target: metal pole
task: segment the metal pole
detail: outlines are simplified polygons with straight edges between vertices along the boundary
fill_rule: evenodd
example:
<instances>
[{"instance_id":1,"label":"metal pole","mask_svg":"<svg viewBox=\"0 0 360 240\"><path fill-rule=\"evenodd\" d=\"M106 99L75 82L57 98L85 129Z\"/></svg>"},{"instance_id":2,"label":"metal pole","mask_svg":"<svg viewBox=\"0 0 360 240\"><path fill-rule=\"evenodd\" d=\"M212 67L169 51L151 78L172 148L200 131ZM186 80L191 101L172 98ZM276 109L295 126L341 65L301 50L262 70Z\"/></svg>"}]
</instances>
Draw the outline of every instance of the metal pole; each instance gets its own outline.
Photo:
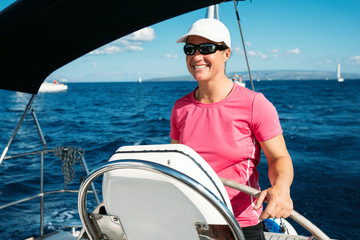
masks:
<instances>
[{"instance_id":1,"label":"metal pole","mask_svg":"<svg viewBox=\"0 0 360 240\"><path fill-rule=\"evenodd\" d=\"M41 152L41 162L40 177L41 175L40 182L40 233L41 239L44 235L44 154L45 153Z\"/></svg>"},{"instance_id":2,"label":"metal pole","mask_svg":"<svg viewBox=\"0 0 360 240\"><path fill-rule=\"evenodd\" d=\"M45 150L39 150L37 151L27 152L19 154L7 156L3 159L7 160L5 159L11 159L21 157L32 155L41 154L39 153L44 152L44 154L47 154L55 151L55 149L47 149Z\"/></svg>"},{"instance_id":3,"label":"metal pole","mask_svg":"<svg viewBox=\"0 0 360 240\"><path fill-rule=\"evenodd\" d=\"M91 186L91 187L93 191L95 199L98 205L100 204L100 202L97 192L93 183L92 181ZM89 175L89 171L85 160L84 156L82 155L81 159L87 175Z\"/></svg>"},{"instance_id":4,"label":"metal pole","mask_svg":"<svg viewBox=\"0 0 360 240\"><path fill-rule=\"evenodd\" d=\"M38 122L35 112L33 108L31 108L31 112L36 126L40 137L45 151L47 148L46 141L42 133L39 122Z\"/></svg>"},{"instance_id":5,"label":"metal pole","mask_svg":"<svg viewBox=\"0 0 360 240\"><path fill-rule=\"evenodd\" d=\"M36 94L33 94L28 103L17 125L7 145L3 151L3 152L0 158L0 166L6 155L9 149L9 148L13 141L19 129L22 124L23 120L24 120L27 113L30 110L32 103L34 100L36 96Z\"/></svg>"},{"instance_id":6,"label":"metal pole","mask_svg":"<svg viewBox=\"0 0 360 240\"><path fill-rule=\"evenodd\" d=\"M235 8L238 24L240 32L242 43L244 51L245 58L247 66L249 76L253 92L254 91L255 91L253 82L250 70L249 62L248 61L247 54L246 50L243 36L240 22L240 18L238 12L236 4L236 2L237 1L233 0Z\"/></svg>"}]
</instances>

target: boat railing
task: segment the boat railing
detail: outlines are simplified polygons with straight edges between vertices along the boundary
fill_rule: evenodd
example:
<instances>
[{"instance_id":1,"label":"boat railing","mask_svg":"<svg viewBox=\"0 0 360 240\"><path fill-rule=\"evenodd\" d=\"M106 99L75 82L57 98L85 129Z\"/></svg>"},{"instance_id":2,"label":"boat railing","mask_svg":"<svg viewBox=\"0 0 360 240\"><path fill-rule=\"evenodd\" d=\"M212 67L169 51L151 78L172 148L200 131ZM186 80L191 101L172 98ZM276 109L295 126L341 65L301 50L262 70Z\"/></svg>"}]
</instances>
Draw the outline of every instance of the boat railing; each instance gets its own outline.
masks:
<instances>
[{"instance_id":1,"label":"boat railing","mask_svg":"<svg viewBox=\"0 0 360 240\"><path fill-rule=\"evenodd\" d=\"M316 239L323 240L330 240L330 238L321 230L315 225L299 213L294 210L291 211L290 218L291 218L298 223L312 234L312 236L316 237ZM240 191L248 194L254 197L258 198L259 194L260 196L260 191L256 189L250 187L231 180L223 178L221 178L222 183L226 186ZM311 239L313 238L308 238Z\"/></svg>"},{"instance_id":2,"label":"boat railing","mask_svg":"<svg viewBox=\"0 0 360 240\"><path fill-rule=\"evenodd\" d=\"M35 155L40 155L40 192L31 196L26 197L6 204L0 205L0 210L22 203L38 198L40 198L40 237L44 237L44 196L49 195L63 193L78 193L80 190L67 190L65 185L65 189L55 190L45 192L44 189L45 163L45 154L53 153L57 150L59 150L59 147L52 149L48 149L47 146L46 141L43 135L38 121L34 110L31 106L37 94L33 94L28 103L11 137L0 158L0 167L3 160L6 160ZM39 135L44 149L15 154L10 156L6 156L11 145L25 118L27 114L30 110ZM85 158L84 154L78 153L80 157L81 163L86 173L89 174L89 172ZM96 190L94 184L90 185L95 198L96 203L99 204L100 202L97 191ZM67 152L71 147L62 147L61 151Z\"/></svg>"},{"instance_id":3,"label":"boat railing","mask_svg":"<svg viewBox=\"0 0 360 240\"><path fill-rule=\"evenodd\" d=\"M45 159L44 155L55 151L55 149L46 149L42 150L24 153L14 155L10 156L7 156L3 159L5 160L23 157L40 154L40 191L36 194L1 205L0 206L0 210L26 202L39 198L40 200L40 236L43 237L44 235L44 214L45 216L44 207L44 197L48 195L58 194L65 193L74 193L78 194L80 190L62 189L48 191L44 191L44 184L45 186L44 179L45 173L44 159ZM91 186L92 191L88 191L94 194L95 200L98 205L100 202L97 190L95 188L93 182ZM81 163L87 175L89 172L84 155L81 158Z\"/></svg>"}]
</instances>

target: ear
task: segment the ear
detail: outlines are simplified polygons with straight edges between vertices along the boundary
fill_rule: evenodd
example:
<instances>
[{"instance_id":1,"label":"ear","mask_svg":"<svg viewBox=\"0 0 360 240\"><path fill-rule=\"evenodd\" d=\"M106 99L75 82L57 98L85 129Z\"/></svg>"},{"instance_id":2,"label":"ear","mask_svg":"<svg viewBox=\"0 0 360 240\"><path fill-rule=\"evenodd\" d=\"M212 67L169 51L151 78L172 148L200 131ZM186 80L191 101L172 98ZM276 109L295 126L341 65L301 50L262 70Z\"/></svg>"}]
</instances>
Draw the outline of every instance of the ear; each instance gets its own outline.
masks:
<instances>
[{"instance_id":1,"label":"ear","mask_svg":"<svg viewBox=\"0 0 360 240\"><path fill-rule=\"evenodd\" d=\"M225 62L230 58L231 50L232 49L228 48L224 50L223 53L224 62Z\"/></svg>"}]
</instances>

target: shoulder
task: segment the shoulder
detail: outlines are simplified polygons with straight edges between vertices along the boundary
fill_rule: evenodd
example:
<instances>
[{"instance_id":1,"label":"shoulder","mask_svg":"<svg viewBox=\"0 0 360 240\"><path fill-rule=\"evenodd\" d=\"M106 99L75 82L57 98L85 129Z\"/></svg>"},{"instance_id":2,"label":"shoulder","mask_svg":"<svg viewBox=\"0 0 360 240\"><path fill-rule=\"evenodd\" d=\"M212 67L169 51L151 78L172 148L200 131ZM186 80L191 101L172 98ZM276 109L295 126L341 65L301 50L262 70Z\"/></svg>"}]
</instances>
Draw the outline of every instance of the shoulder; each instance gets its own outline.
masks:
<instances>
[{"instance_id":1,"label":"shoulder","mask_svg":"<svg viewBox=\"0 0 360 240\"><path fill-rule=\"evenodd\" d=\"M236 89L236 95L239 99L240 97L242 101L246 101L249 103L255 104L260 103L258 104L267 103L265 104L271 103L264 95L264 94L260 92L256 92L247 88L239 86L236 86L235 91Z\"/></svg>"},{"instance_id":2,"label":"shoulder","mask_svg":"<svg viewBox=\"0 0 360 240\"><path fill-rule=\"evenodd\" d=\"M174 104L173 109L175 109L175 110L183 108L183 107L188 105L192 103L193 101L193 95L194 91L176 100Z\"/></svg>"},{"instance_id":3,"label":"shoulder","mask_svg":"<svg viewBox=\"0 0 360 240\"><path fill-rule=\"evenodd\" d=\"M252 106L255 100L259 98L265 98L262 93L256 92L244 87L240 86L236 84L234 87L234 100L244 103L249 106Z\"/></svg>"}]
</instances>

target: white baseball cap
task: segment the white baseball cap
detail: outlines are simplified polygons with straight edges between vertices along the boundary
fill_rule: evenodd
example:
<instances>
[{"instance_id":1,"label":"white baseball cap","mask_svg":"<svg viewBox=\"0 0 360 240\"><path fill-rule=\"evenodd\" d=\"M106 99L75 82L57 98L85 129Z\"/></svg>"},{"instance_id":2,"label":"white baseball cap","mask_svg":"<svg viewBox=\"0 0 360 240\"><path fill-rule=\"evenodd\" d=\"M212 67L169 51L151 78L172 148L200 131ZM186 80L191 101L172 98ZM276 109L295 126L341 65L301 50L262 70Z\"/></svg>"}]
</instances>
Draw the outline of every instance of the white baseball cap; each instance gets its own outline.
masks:
<instances>
[{"instance_id":1,"label":"white baseball cap","mask_svg":"<svg viewBox=\"0 0 360 240\"><path fill-rule=\"evenodd\" d=\"M184 35L179 38L176 42L178 43L182 42L186 42L188 36L194 35L203 37L210 40L214 42L223 42L225 43L227 47L231 48L231 39L230 34L226 26L220 21L216 19L210 18L204 18L206 19L201 19L197 21L192 25L187 34Z\"/></svg>"}]
</instances>

